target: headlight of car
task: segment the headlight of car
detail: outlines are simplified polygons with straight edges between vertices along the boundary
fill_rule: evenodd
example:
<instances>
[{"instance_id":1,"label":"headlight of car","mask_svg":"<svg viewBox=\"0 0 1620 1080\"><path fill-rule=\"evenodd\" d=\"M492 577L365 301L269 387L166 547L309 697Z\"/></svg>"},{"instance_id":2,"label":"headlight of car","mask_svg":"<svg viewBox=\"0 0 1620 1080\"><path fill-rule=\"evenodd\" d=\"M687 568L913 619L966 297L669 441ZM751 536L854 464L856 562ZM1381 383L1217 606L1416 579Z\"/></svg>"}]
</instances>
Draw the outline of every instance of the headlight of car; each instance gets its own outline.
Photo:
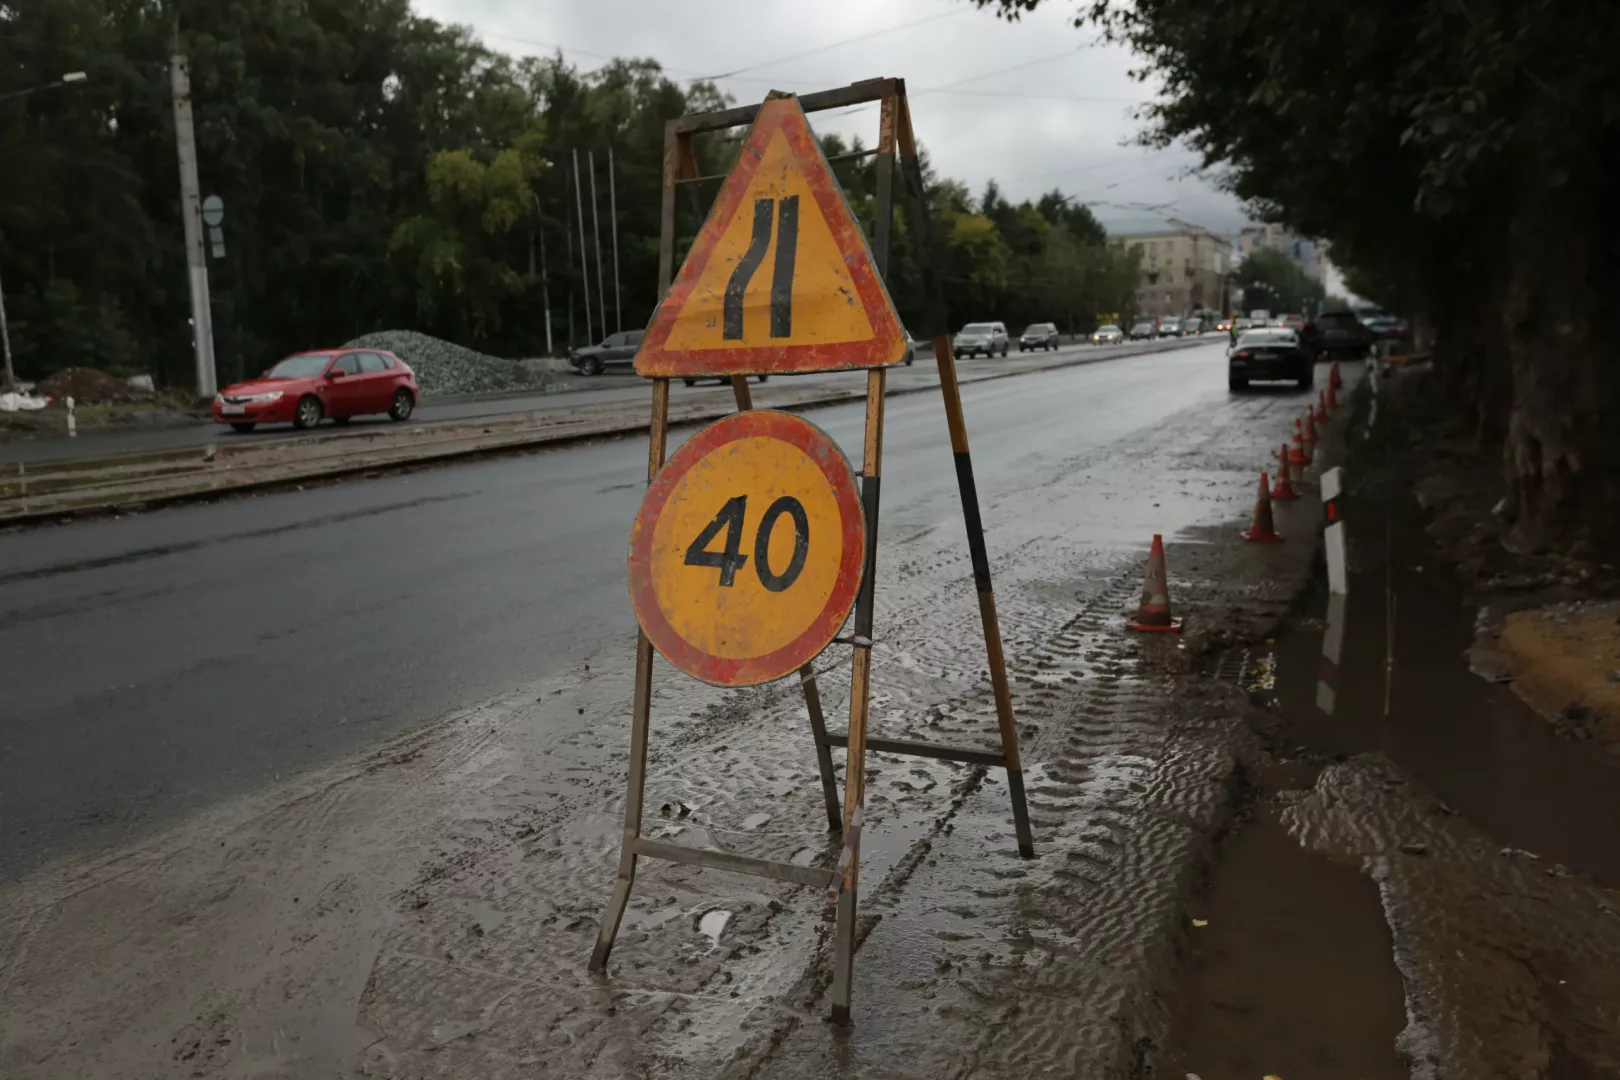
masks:
<instances>
[{"instance_id":1,"label":"headlight of car","mask_svg":"<svg viewBox=\"0 0 1620 1080\"><path fill-rule=\"evenodd\" d=\"M223 393L216 393L214 400L214 404L223 404Z\"/></svg>"},{"instance_id":2,"label":"headlight of car","mask_svg":"<svg viewBox=\"0 0 1620 1080\"><path fill-rule=\"evenodd\" d=\"M264 403L273 402L279 400L283 395L283 391L273 391L248 396L247 400L254 403Z\"/></svg>"}]
</instances>

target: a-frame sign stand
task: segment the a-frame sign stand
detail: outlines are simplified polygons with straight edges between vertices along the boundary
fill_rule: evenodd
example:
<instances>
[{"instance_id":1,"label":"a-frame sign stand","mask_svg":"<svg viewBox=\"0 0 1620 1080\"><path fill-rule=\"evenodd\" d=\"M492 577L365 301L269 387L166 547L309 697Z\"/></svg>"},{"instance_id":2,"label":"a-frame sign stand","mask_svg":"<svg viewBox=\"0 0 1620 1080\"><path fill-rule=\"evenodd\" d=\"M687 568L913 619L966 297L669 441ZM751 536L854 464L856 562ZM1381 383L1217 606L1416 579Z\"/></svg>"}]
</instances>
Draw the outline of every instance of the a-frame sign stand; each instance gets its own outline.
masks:
<instances>
[{"instance_id":1,"label":"a-frame sign stand","mask_svg":"<svg viewBox=\"0 0 1620 1080\"><path fill-rule=\"evenodd\" d=\"M903 79L875 79L798 98L773 93L762 105L680 117L666 124L660 243L660 306L637 357L637 371L653 378L648 467L649 493L632 536L632 594L643 629L637 643L628 786L619 872L589 965L593 972L604 971L633 887L638 857L649 857L822 887L837 900L831 1019L849 1023L866 751L975 763L1006 770L1020 856L1034 857L1019 748L940 276L933 255L923 179ZM981 615L1001 743L1000 752L868 737L879 502L887 367L899 362L905 342L881 281L887 271L897 164L930 308L929 319ZM749 685L794 674L803 687L831 831L849 825L836 867L806 867L652 840L642 835L654 645L679 668L718 685ZM746 376L760 372L867 369L866 417L858 505L845 511L840 551L821 555L822 538L840 530L824 528L816 506L835 507L848 466L806 420L753 409ZM769 655L738 660L737 640L769 632L781 619L747 622L745 584L761 605L784 604L793 579L809 583L821 564L860 568L851 635L836 640L853 646L848 733L827 733L811 659L828 644L849 611L848 592L831 583L815 629L772 643ZM877 148L850 156L876 156L876 222L869 250L804 119L804 114L874 102L882 107ZM674 267L676 188L718 178L698 176L692 137L752 124L749 137L677 279ZM671 377L696 374L729 375L740 412L699 433L665 466ZM785 465L756 468L693 444L724 442L718 428L765 419L819 464L804 471L803 491L781 495ZM734 496L694 540L690 507L683 479L704 469L774 502L762 518L752 556L740 553L747 502ZM681 620L695 605L666 567L684 549L684 574L703 567L728 593L719 610L739 620L718 647L682 640ZM830 747L847 748L843 805L840 813ZM706 624L685 638L713 638ZM726 551L710 551L724 527ZM828 569L821 577L854 583Z\"/></svg>"}]
</instances>

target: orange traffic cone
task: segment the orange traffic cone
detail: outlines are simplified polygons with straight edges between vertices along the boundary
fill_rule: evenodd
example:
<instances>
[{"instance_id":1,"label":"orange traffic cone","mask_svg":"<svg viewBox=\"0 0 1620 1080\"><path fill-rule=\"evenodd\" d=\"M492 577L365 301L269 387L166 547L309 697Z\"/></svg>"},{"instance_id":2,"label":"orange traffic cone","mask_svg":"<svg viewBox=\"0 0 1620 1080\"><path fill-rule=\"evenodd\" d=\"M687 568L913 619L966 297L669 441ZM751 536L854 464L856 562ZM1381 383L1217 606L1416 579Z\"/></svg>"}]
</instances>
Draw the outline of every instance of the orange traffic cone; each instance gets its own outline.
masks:
<instances>
[{"instance_id":1,"label":"orange traffic cone","mask_svg":"<svg viewBox=\"0 0 1620 1080\"><path fill-rule=\"evenodd\" d=\"M1250 529L1241 533L1242 539L1249 542L1270 543L1280 543L1285 539L1276 533L1274 525L1268 474L1261 472L1259 490Z\"/></svg>"},{"instance_id":2,"label":"orange traffic cone","mask_svg":"<svg viewBox=\"0 0 1620 1080\"><path fill-rule=\"evenodd\" d=\"M1127 629L1145 632L1178 633L1182 631L1182 619L1172 617L1168 592L1165 558L1161 534L1154 534L1152 541L1144 586L1137 615L1127 621Z\"/></svg>"},{"instance_id":3,"label":"orange traffic cone","mask_svg":"<svg viewBox=\"0 0 1620 1080\"><path fill-rule=\"evenodd\" d=\"M1338 387L1335 379L1330 378L1329 385L1327 392L1327 403L1329 408L1337 411L1338 405L1337 391ZM1337 361L1335 362L1335 374L1336 370Z\"/></svg>"},{"instance_id":4,"label":"orange traffic cone","mask_svg":"<svg viewBox=\"0 0 1620 1080\"><path fill-rule=\"evenodd\" d=\"M1342 386L1342 378L1340 370L1339 361L1335 360L1331 364L1330 369L1329 386L1330 390L1336 390Z\"/></svg>"},{"instance_id":5,"label":"orange traffic cone","mask_svg":"<svg viewBox=\"0 0 1620 1080\"><path fill-rule=\"evenodd\" d=\"M1326 424L1330 418L1329 405L1327 395L1327 390L1319 390L1317 409L1318 424Z\"/></svg>"},{"instance_id":6,"label":"orange traffic cone","mask_svg":"<svg viewBox=\"0 0 1620 1080\"><path fill-rule=\"evenodd\" d=\"M1271 490L1270 496L1273 501L1290 501L1299 498L1299 494L1292 485L1290 477L1290 467L1289 452L1287 444L1282 444L1279 451L1278 470L1276 476L1276 482Z\"/></svg>"},{"instance_id":7,"label":"orange traffic cone","mask_svg":"<svg viewBox=\"0 0 1620 1080\"><path fill-rule=\"evenodd\" d=\"M1292 483L1300 483L1303 479L1304 471L1309 461L1303 437L1302 422L1296 419L1295 429L1292 440L1292 444L1289 455L1289 476Z\"/></svg>"},{"instance_id":8,"label":"orange traffic cone","mask_svg":"<svg viewBox=\"0 0 1620 1080\"><path fill-rule=\"evenodd\" d=\"M1303 430L1307 464L1314 461L1314 452L1319 441L1312 410L1308 408L1303 421Z\"/></svg>"}]
</instances>

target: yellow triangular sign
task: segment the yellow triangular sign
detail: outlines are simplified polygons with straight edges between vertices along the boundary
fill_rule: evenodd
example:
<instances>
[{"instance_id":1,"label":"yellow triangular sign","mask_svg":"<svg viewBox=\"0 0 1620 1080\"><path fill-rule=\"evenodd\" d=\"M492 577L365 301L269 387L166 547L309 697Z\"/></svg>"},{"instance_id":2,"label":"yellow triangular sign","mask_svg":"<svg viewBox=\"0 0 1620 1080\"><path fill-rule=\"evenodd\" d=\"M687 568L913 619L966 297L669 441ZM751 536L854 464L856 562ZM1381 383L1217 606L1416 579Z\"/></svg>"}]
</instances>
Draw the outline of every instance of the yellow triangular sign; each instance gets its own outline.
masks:
<instances>
[{"instance_id":1,"label":"yellow triangular sign","mask_svg":"<svg viewBox=\"0 0 1620 1080\"><path fill-rule=\"evenodd\" d=\"M670 290L655 313L634 361L638 374L654 377L822 371L890 366L903 360L907 339L869 249L796 98L772 96L763 103L739 156Z\"/></svg>"}]
</instances>

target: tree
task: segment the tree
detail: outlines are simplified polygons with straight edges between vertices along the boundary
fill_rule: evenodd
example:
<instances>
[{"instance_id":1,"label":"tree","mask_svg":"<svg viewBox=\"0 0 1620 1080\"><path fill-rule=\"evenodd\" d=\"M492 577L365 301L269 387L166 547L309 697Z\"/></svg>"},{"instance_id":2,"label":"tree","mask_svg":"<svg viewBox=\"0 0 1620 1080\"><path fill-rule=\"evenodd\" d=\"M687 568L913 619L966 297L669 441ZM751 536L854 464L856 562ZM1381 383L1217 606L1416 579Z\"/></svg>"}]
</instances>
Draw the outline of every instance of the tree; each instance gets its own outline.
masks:
<instances>
[{"instance_id":1,"label":"tree","mask_svg":"<svg viewBox=\"0 0 1620 1080\"><path fill-rule=\"evenodd\" d=\"M1230 178L1229 186L1265 220L1281 222L1302 235L1327 238L1363 296L1415 315L1452 397L1472 408L1482 440L1501 440L1513 546L1533 549L1552 544L1597 544L1609 555L1620 543L1620 444L1606 434L1620 421L1620 371L1608 301L1620 283L1620 260L1608 242L1617 214L1606 158L1620 118L1620 69L1608 61L1620 47L1620 6L1569 0L1333 0L1311 5L1271 0L1093 0L1076 20L1095 23L1143 57L1142 77L1159 81L1164 95L1149 110L1145 141L1161 146L1182 139ZM1015 18L1044 0L976 0Z\"/></svg>"},{"instance_id":2,"label":"tree","mask_svg":"<svg viewBox=\"0 0 1620 1080\"><path fill-rule=\"evenodd\" d=\"M1233 283L1243 290L1245 309L1265 308L1290 313L1315 312L1321 309L1326 293L1320 282L1310 277L1297 263L1282 252L1269 249L1259 249L1244 257L1233 273Z\"/></svg>"}]
</instances>

